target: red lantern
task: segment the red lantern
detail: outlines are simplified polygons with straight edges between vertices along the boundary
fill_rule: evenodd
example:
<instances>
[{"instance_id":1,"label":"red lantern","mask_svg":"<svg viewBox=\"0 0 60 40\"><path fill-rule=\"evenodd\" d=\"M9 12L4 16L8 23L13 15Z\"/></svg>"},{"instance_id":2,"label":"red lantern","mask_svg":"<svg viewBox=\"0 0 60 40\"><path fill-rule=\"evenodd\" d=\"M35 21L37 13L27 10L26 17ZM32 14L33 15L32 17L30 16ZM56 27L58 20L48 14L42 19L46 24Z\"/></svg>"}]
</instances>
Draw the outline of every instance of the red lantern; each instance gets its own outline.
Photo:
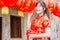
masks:
<instances>
[{"instance_id":1,"label":"red lantern","mask_svg":"<svg viewBox=\"0 0 60 40\"><path fill-rule=\"evenodd\" d=\"M24 7L25 5L24 10L25 8L26 12L30 9L31 9L32 4L31 6L32 0L27 0L29 1L26 0Z\"/></svg>"},{"instance_id":2,"label":"red lantern","mask_svg":"<svg viewBox=\"0 0 60 40\"><path fill-rule=\"evenodd\" d=\"M53 13L54 9L54 3L52 2L51 1L48 5L48 7L51 13Z\"/></svg>"},{"instance_id":3,"label":"red lantern","mask_svg":"<svg viewBox=\"0 0 60 40\"><path fill-rule=\"evenodd\" d=\"M36 3L38 0L33 1L35 0L31 0L31 3L28 9L28 12L30 12L35 8L36 4Z\"/></svg>"},{"instance_id":4,"label":"red lantern","mask_svg":"<svg viewBox=\"0 0 60 40\"><path fill-rule=\"evenodd\" d=\"M24 4L24 0L20 0L15 4L17 5L15 5L17 9L22 11L25 10L21 7L25 7L22 5Z\"/></svg>"},{"instance_id":5,"label":"red lantern","mask_svg":"<svg viewBox=\"0 0 60 40\"><path fill-rule=\"evenodd\" d=\"M0 8L3 7L3 6L4 2L3 4L2 0L0 0Z\"/></svg>"},{"instance_id":6,"label":"red lantern","mask_svg":"<svg viewBox=\"0 0 60 40\"><path fill-rule=\"evenodd\" d=\"M58 16L59 18L60 16L60 2L57 2L56 5L56 7L54 11L54 15Z\"/></svg>"},{"instance_id":7,"label":"red lantern","mask_svg":"<svg viewBox=\"0 0 60 40\"><path fill-rule=\"evenodd\" d=\"M15 5L18 10L25 12L29 12L33 10L37 2L36 1L38 0L21 0L19 1L18 1L16 5Z\"/></svg>"},{"instance_id":8,"label":"red lantern","mask_svg":"<svg viewBox=\"0 0 60 40\"><path fill-rule=\"evenodd\" d=\"M11 7L15 5L15 3L19 0L0 0L1 1L1 5L5 6L10 8Z\"/></svg>"}]
</instances>

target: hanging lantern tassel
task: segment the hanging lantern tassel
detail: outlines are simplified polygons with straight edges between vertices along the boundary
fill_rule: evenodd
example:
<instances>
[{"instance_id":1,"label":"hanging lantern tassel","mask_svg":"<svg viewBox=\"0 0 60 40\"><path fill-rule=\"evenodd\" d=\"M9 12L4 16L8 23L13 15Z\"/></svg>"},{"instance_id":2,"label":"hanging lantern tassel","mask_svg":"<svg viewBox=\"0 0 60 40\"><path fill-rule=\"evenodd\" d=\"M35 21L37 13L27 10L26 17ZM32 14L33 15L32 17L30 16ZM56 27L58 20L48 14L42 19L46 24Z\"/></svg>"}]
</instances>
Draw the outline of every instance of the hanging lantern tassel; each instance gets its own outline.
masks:
<instances>
[{"instance_id":1,"label":"hanging lantern tassel","mask_svg":"<svg viewBox=\"0 0 60 40\"><path fill-rule=\"evenodd\" d=\"M8 7L3 7L2 10L2 14L8 14L9 12L9 11Z\"/></svg>"},{"instance_id":2,"label":"hanging lantern tassel","mask_svg":"<svg viewBox=\"0 0 60 40\"><path fill-rule=\"evenodd\" d=\"M18 11L18 16L24 17L24 12L20 11Z\"/></svg>"}]
</instances>

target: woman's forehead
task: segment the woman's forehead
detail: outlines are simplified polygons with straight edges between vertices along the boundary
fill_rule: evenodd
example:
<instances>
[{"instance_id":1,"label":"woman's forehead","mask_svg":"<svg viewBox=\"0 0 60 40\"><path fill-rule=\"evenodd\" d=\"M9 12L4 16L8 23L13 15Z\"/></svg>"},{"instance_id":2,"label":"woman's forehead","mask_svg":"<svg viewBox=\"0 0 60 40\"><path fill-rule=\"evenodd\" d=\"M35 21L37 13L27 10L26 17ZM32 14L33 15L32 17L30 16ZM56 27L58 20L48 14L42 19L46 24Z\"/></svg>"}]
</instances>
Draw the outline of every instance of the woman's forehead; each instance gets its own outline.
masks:
<instances>
[{"instance_id":1,"label":"woman's forehead","mask_svg":"<svg viewBox=\"0 0 60 40\"><path fill-rule=\"evenodd\" d=\"M40 2L39 4L38 2L37 6L41 6Z\"/></svg>"}]
</instances>

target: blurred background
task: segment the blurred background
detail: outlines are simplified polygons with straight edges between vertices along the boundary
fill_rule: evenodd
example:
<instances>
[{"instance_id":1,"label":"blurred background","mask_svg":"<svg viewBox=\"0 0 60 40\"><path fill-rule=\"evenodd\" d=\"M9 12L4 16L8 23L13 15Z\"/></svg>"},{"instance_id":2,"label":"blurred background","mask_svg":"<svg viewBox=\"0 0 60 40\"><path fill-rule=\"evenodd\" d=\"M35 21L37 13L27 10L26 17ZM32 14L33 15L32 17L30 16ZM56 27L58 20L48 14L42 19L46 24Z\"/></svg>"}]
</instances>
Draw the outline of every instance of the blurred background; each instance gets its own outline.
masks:
<instances>
[{"instance_id":1,"label":"blurred background","mask_svg":"<svg viewBox=\"0 0 60 40\"><path fill-rule=\"evenodd\" d=\"M26 30L26 26L27 18L28 14L31 14L29 13L33 11L32 10L36 7L35 6L38 1L39 0L0 0L0 40L26 40L26 35L25 34ZM60 25L60 0L43 0L46 4L46 5L51 13L52 14L53 14L58 17L59 23ZM60 40L60 26L58 29L58 33L57 31L58 35L59 40ZM28 13L27 14L27 12L28 12Z\"/></svg>"}]
</instances>

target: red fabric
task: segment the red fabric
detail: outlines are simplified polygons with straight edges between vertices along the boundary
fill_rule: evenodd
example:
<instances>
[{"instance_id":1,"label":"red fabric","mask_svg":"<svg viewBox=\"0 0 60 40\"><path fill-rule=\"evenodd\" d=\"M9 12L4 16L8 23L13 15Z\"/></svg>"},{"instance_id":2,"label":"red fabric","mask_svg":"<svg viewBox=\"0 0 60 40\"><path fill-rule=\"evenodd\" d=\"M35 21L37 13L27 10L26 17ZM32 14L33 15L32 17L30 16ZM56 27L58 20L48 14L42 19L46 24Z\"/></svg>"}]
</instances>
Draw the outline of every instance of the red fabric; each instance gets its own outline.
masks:
<instances>
[{"instance_id":1,"label":"red fabric","mask_svg":"<svg viewBox=\"0 0 60 40\"><path fill-rule=\"evenodd\" d=\"M35 38L32 40L50 40L50 38Z\"/></svg>"},{"instance_id":2,"label":"red fabric","mask_svg":"<svg viewBox=\"0 0 60 40\"><path fill-rule=\"evenodd\" d=\"M41 21L40 20L40 18L43 16L38 16L34 18L31 23L31 30L27 30L26 35L27 33L27 40L29 40L29 34L36 34L45 33L45 28L49 26L49 20L45 19L47 20L44 19L41 24L37 22ZM35 38L32 40L42 40L42 38ZM47 40L49 40L48 37ZM45 38L43 39L45 40ZM38 24L37 25L37 23L38 23Z\"/></svg>"}]
</instances>

